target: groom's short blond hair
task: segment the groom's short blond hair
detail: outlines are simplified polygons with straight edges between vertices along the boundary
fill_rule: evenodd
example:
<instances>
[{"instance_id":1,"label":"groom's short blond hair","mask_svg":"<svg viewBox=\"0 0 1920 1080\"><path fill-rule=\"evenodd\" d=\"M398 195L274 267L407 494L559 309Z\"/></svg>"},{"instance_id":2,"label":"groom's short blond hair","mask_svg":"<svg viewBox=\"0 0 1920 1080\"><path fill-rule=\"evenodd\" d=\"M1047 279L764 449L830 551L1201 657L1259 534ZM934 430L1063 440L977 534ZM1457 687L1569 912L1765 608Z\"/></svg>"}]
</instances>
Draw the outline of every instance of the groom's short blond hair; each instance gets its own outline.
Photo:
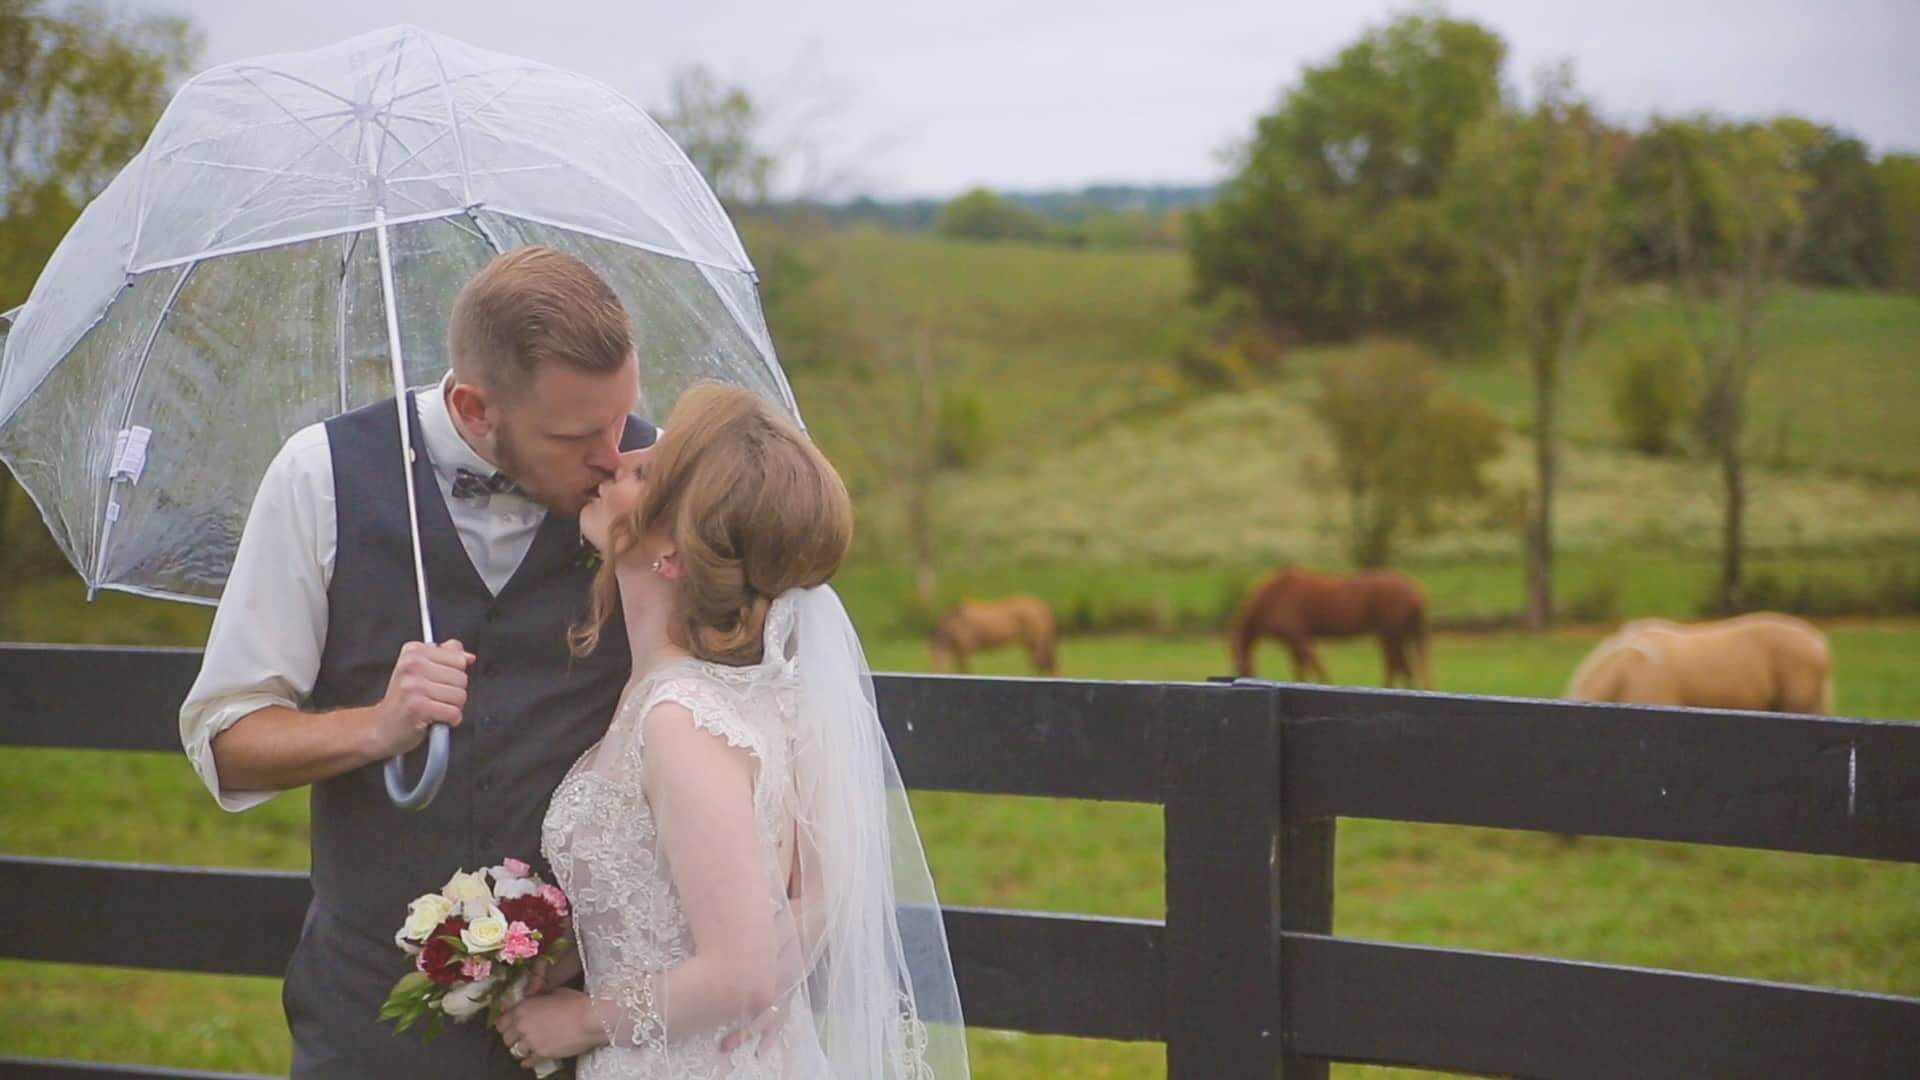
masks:
<instances>
[{"instance_id":1,"label":"groom's short blond hair","mask_svg":"<svg viewBox=\"0 0 1920 1080\"><path fill-rule=\"evenodd\" d=\"M580 259L552 248L532 246L496 255L460 292L454 303L449 329L449 360L456 376L510 398L523 390L545 364L555 361L585 372L603 374L618 371L635 352L628 319L620 300L604 280Z\"/></svg>"}]
</instances>

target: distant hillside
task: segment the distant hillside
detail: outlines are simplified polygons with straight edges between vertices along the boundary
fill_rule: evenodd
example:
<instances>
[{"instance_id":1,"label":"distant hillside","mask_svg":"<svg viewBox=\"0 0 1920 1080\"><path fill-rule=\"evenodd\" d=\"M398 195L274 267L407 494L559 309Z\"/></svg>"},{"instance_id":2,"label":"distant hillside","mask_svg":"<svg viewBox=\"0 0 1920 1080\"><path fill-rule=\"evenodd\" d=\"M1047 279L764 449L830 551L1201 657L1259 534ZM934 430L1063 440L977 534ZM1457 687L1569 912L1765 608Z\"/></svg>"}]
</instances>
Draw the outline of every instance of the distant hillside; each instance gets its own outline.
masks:
<instances>
[{"instance_id":1,"label":"distant hillside","mask_svg":"<svg viewBox=\"0 0 1920 1080\"><path fill-rule=\"evenodd\" d=\"M1060 567L1111 568L1114 582L1191 567L1218 568L1227 578L1282 556L1339 559L1332 509L1306 488L1304 460L1326 450L1305 406L1320 366L1342 362L1352 346L1299 348L1284 360L1281 374L1231 392L1188 393L1168 383L1169 331L1188 311L1189 263L1179 252L1070 250L1053 245L960 242L866 227L789 237L813 261L820 297L844 299L838 310L808 301L785 309L859 324L854 340L885 351L923 331L946 374L941 391L978 406L986 430L981 460L940 480L934 528L955 587L1041 587ZM1920 539L1920 430L1910 417L1920 392L1920 298L1862 291L1791 290L1765 320L1766 351L1754 376L1748 441L1753 495L1747 528L1757 558L1790 559L1793 573L1814 553L1866 567ZM1560 512L1562 553L1589 561L1592 581L1621 580L1632 612L1684 611L1706 592L1718 543L1718 477L1711 462L1696 455L1651 459L1625 450L1610 405L1620 360L1637 341L1672 327L1679 313L1663 289L1638 287L1611 294L1567 375L1563 422L1569 440ZM871 403L858 380L799 365L791 374L810 427L846 470L862 514L862 563L878 574L862 602L877 607L911 587L892 575L905 559L904 511L874 466L887 455L856 452ZM1504 611L1517 606L1518 534L1489 516L1407 544L1409 558L1500 568L1483 604L1449 598L1454 610ZM1513 490L1528 483L1530 389L1522 358L1500 355L1450 361L1446 375L1456 387L1493 407L1516 428L1496 477ZM1631 570L1631 559L1691 560L1670 579ZM1221 587L1202 581L1193 602L1210 610ZM796 328L774 321L776 344ZM749 232L750 251L771 238ZM1460 594L1478 596L1477 577Z\"/></svg>"},{"instance_id":2,"label":"distant hillside","mask_svg":"<svg viewBox=\"0 0 1920 1080\"><path fill-rule=\"evenodd\" d=\"M1209 204L1217 194L1217 185L1150 185L1100 184L1073 190L997 192L1004 198L1035 211L1052 220L1075 224L1096 213L1144 213L1152 216ZM837 225L871 224L902 231L923 231L931 228L946 200L930 199L878 200L864 196L842 203L793 202L774 205L775 214L798 211L821 217Z\"/></svg>"}]
</instances>

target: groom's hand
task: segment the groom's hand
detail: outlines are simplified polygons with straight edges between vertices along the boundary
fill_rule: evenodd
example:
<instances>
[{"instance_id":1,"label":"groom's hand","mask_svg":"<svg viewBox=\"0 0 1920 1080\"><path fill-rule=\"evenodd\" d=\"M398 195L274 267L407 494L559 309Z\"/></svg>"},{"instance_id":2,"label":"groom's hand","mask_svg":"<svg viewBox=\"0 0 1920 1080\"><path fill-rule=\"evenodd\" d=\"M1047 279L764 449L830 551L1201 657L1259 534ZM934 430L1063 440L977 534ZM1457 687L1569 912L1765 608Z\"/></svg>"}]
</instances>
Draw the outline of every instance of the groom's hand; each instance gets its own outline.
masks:
<instances>
[{"instance_id":1,"label":"groom's hand","mask_svg":"<svg viewBox=\"0 0 1920 1080\"><path fill-rule=\"evenodd\" d=\"M467 698L468 668L476 658L456 639L438 646L416 641L404 645L392 673L386 695L373 711L374 758L392 757L417 747L433 724L459 725Z\"/></svg>"}]
</instances>

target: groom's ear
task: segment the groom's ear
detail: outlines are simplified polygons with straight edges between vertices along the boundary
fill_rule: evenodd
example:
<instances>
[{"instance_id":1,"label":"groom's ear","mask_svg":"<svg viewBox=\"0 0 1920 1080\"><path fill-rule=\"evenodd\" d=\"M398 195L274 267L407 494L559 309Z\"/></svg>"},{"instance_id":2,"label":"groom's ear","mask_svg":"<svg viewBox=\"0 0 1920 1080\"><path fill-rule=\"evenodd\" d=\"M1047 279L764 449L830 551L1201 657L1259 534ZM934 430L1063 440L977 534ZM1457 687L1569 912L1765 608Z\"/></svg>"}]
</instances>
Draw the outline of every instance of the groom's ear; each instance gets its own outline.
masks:
<instances>
[{"instance_id":1,"label":"groom's ear","mask_svg":"<svg viewBox=\"0 0 1920 1080\"><path fill-rule=\"evenodd\" d=\"M456 379L449 387L447 393L447 404L462 428L477 435L490 435L494 426L491 403L486 389L474 383L463 382Z\"/></svg>"}]
</instances>

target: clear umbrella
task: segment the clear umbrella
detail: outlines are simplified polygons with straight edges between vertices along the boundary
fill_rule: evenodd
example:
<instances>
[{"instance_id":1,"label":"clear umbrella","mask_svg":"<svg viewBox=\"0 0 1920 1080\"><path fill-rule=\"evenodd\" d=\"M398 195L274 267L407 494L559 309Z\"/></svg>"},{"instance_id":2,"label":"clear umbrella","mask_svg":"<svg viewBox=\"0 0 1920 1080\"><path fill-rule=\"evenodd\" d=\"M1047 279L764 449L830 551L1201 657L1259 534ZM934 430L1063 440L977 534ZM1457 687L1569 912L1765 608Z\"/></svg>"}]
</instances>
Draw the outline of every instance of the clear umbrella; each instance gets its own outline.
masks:
<instances>
[{"instance_id":1,"label":"clear umbrella","mask_svg":"<svg viewBox=\"0 0 1920 1080\"><path fill-rule=\"evenodd\" d=\"M143 150L88 207L49 261L26 304L0 323L0 455L35 502L54 538L89 587L212 604L219 599L258 480L283 441L301 427L437 379L446 369L446 323L456 291L497 252L535 243L580 256L617 291L632 319L648 413L660 417L690 382L712 377L751 387L798 415L769 339L748 259L719 201L674 142L633 103L595 79L400 26L316 50L227 64L193 78L176 94ZM444 775L448 733L436 727L422 781L409 791L398 758L388 764L388 791L401 806L425 806ZM424 579L418 582L423 639L433 638Z\"/></svg>"}]
</instances>

